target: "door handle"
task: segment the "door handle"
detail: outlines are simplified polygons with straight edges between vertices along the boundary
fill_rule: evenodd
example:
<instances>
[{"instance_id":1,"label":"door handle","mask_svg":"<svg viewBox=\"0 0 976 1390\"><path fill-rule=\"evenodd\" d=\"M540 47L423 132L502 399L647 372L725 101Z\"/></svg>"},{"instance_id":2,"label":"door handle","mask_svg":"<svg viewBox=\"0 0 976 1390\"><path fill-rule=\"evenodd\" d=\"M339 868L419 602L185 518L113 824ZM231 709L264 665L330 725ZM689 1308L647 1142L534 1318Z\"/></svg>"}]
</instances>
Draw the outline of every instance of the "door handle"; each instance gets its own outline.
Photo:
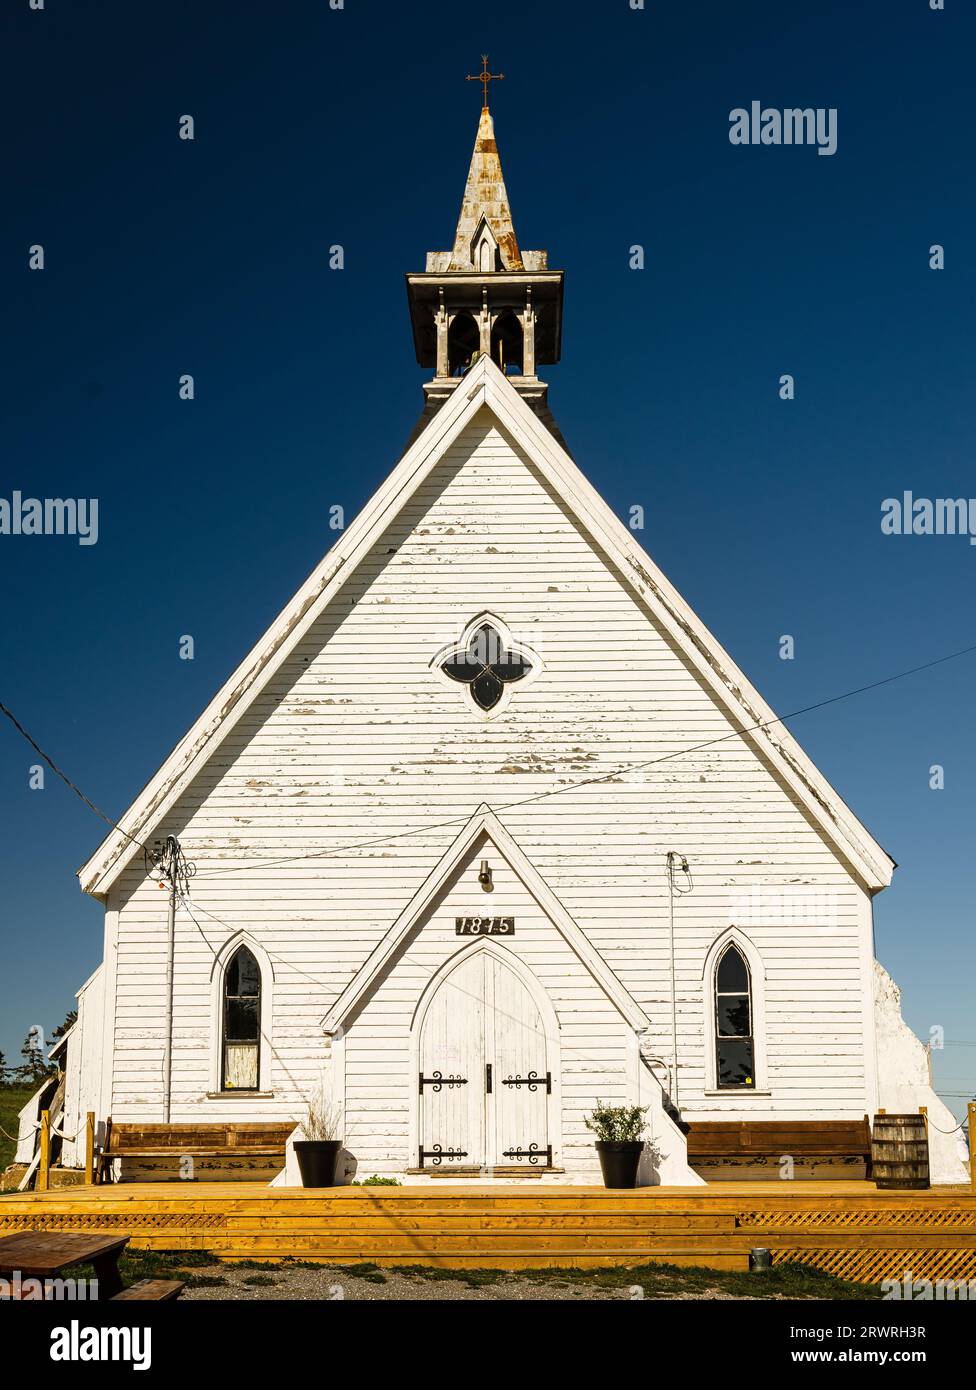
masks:
<instances>
[{"instance_id":1,"label":"door handle","mask_svg":"<svg viewBox=\"0 0 976 1390\"><path fill-rule=\"evenodd\" d=\"M486 1065L486 1094L492 1094L492 1064L488 1063Z\"/></svg>"}]
</instances>

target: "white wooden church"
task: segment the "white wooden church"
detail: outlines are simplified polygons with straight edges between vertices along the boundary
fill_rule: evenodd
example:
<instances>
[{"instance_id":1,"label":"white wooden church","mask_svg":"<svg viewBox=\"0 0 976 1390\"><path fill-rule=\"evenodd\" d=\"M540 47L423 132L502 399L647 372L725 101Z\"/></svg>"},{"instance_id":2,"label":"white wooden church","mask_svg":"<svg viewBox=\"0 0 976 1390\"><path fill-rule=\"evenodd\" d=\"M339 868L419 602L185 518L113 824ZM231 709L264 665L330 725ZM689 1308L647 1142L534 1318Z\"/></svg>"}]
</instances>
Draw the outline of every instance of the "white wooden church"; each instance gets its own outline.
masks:
<instances>
[{"instance_id":1,"label":"white wooden church","mask_svg":"<svg viewBox=\"0 0 976 1390\"><path fill-rule=\"evenodd\" d=\"M319 1087L341 1108L346 1176L495 1181L599 1182L600 1169L585 1119L598 1102L648 1107L642 1181L683 1184L776 1169L785 1127L858 1125L879 1109L927 1111L940 1130L956 1123L931 1090L924 1048L901 1021L897 990L873 957L872 903L895 866L580 470L554 421L539 370L561 358L563 272L518 244L487 104L481 118L453 245L406 279L417 363L431 371L420 421L402 458L169 757L80 873L81 887L105 905L104 961L79 994L79 1020L68 1039L64 1131L83 1133L85 1113L135 1123L299 1123ZM173 837L195 869L169 923L168 896L141 849ZM931 1134L934 1180L966 1180L954 1139ZM818 1157L807 1141L796 1173L837 1175L837 1145ZM81 1164L80 1145L66 1144L64 1161Z\"/></svg>"}]
</instances>

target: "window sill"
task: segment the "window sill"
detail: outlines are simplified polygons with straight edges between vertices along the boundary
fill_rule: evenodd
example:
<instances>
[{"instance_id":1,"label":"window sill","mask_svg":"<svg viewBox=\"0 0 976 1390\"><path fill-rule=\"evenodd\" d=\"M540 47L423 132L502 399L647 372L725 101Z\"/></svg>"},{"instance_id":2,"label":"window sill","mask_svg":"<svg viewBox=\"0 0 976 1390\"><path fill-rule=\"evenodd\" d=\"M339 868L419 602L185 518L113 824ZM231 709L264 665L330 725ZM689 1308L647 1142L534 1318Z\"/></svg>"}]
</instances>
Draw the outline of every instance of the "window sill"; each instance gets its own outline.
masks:
<instances>
[{"instance_id":1,"label":"window sill","mask_svg":"<svg viewBox=\"0 0 976 1390\"><path fill-rule=\"evenodd\" d=\"M701 1093L707 1098L725 1098L737 1101L742 1098L751 1096L771 1098L772 1092L767 1089L750 1088L737 1089L728 1088L714 1089L706 1089Z\"/></svg>"},{"instance_id":2,"label":"window sill","mask_svg":"<svg viewBox=\"0 0 976 1390\"><path fill-rule=\"evenodd\" d=\"M208 1092L205 1097L208 1100L239 1100L270 1099L274 1097L274 1093L269 1091L237 1090L230 1091Z\"/></svg>"}]
</instances>

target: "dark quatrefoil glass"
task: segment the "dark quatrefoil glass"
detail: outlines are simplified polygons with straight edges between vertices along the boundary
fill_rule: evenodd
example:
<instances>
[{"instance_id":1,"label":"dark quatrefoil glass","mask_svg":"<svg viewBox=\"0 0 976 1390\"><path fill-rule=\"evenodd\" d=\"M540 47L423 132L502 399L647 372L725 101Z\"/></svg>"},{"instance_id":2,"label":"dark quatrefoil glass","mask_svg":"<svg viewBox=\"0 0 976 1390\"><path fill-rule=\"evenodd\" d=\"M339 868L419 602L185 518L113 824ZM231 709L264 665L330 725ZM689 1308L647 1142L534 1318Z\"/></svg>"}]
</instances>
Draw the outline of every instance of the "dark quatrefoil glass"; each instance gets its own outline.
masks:
<instances>
[{"instance_id":1,"label":"dark quatrefoil glass","mask_svg":"<svg viewBox=\"0 0 976 1390\"><path fill-rule=\"evenodd\" d=\"M527 657L508 650L501 634L489 623L484 623L474 631L465 646L455 649L443 660L442 669L451 679L468 685L473 700L483 711L489 711L496 706L502 697L505 685L523 679L533 666Z\"/></svg>"}]
</instances>

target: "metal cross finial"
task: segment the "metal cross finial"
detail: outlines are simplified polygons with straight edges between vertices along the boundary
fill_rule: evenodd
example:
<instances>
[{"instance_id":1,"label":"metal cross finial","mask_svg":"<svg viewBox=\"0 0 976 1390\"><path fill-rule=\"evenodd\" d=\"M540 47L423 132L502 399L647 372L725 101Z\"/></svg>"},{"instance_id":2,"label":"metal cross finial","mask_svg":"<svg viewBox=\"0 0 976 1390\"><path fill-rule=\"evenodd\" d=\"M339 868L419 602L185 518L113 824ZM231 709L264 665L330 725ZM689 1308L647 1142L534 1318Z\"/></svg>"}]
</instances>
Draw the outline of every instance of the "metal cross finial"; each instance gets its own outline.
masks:
<instances>
[{"instance_id":1,"label":"metal cross finial","mask_svg":"<svg viewBox=\"0 0 976 1390\"><path fill-rule=\"evenodd\" d=\"M483 86L483 109L488 109L488 86L491 80L504 80L504 74L491 74L489 70L488 55L482 55L483 63L483 69L481 73L477 75L467 75L466 80L472 80L481 82Z\"/></svg>"}]
</instances>

